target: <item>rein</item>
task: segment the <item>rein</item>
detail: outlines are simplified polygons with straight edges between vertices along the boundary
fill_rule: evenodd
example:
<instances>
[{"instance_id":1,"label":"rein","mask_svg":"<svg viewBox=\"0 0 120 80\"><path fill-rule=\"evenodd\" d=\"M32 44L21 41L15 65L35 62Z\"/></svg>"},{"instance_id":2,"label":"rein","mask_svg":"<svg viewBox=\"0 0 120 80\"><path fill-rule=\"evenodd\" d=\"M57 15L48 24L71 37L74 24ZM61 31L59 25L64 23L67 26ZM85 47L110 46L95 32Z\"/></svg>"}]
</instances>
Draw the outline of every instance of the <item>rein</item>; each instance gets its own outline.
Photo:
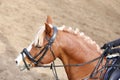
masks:
<instances>
[{"instance_id":1,"label":"rein","mask_svg":"<svg viewBox=\"0 0 120 80\"><path fill-rule=\"evenodd\" d=\"M36 67L41 67L48 68L49 67L51 69L56 80L59 80L58 77L56 69L56 67L78 67L83 66L87 64L89 64L96 61L97 60L101 58L101 56L98 57L94 59L87 62L86 62L79 64L73 64L59 65L55 65L55 64L54 60L51 64L52 65L42 65L42 66L38 64L43 58L45 55L46 53L47 55L47 51L50 50L50 51L53 56L53 57L55 61L55 56L53 51L51 47L57 35L58 30L57 29L56 27L53 27L53 34L51 38L46 40L48 40L48 42L45 46L38 54L33 57L32 56L29 51L28 51L25 47L21 53L23 60L25 66L27 70L30 70L30 66L31 68L30 64L27 64L24 58L25 54L27 56L30 61L34 63ZM36 59L41 53L42 55L37 61Z\"/></svg>"},{"instance_id":2,"label":"rein","mask_svg":"<svg viewBox=\"0 0 120 80\"><path fill-rule=\"evenodd\" d=\"M41 65L43 66L39 65L38 66L38 67L42 67L47 68L52 66L57 67L77 67L86 65L96 61L97 60L101 58L102 57L98 57L94 59L87 62L86 62L79 64L71 64L59 65L55 65L55 66L51 64L52 65Z\"/></svg>"},{"instance_id":3,"label":"rein","mask_svg":"<svg viewBox=\"0 0 120 80\"><path fill-rule=\"evenodd\" d=\"M86 62L79 64L73 64L59 65L55 65L55 64L54 60L51 64L52 65L44 65L40 66L42 65L37 65L37 67L39 67L50 68L52 71L55 78L55 80L59 80L56 69L58 67L78 67L86 65L96 61L99 59L100 61L101 57L102 56L100 56L96 58L87 62ZM90 78L94 78L95 76L95 74L96 76L98 72L99 73L102 69L103 71L103 68L99 70L95 68L91 74L87 77L81 80L89 80ZM100 63L96 65L96 67L100 67L99 66ZM53 52L50 53L55 54Z\"/></svg>"}]
</instances>

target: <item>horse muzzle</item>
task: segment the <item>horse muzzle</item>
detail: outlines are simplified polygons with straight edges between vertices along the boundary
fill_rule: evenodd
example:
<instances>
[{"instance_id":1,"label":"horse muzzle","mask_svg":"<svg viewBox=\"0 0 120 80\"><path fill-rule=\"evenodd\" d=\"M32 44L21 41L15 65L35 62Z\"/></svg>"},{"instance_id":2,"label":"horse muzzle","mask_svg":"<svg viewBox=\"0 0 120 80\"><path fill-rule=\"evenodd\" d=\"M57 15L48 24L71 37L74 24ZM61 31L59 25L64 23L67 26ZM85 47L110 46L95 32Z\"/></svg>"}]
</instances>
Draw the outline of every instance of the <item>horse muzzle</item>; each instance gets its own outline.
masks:
<instances>
[{"instance_id":1,"label":"horse muzzle","mask_svg":"<svg viewBox=\"0 0 120 80\"><path fill-rule=\"evenodd\" d=\"M25 55L24 54L22 55L22 54L19 54L19 56L15 59L16 65L20 69L20 71L23 71L23 70L28 69L29 70L33 65L27 62L26 62L25 59L24 58L27 56ZM25 60L25 63L24 63ZM23 57L24 56L24 57ZM24 60L23 59L24 59Z\"/></svg>"}]
</instances>

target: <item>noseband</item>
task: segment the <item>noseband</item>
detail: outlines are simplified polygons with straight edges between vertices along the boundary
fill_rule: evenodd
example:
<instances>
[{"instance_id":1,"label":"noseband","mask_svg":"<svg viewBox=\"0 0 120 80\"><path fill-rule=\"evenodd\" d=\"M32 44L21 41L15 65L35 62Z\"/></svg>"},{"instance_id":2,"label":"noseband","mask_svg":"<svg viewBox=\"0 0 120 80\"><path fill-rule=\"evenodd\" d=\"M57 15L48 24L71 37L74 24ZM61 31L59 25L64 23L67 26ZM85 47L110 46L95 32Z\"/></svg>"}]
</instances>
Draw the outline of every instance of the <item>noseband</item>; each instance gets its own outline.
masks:
<instances>
[{"instance_id":1,"label":"noseband","mask_svg":"<svg viewBox=\"0 0 120 80\"><path fill-rule=\"evenodd\" d=\"M56 27L53 27L53 34L51 38L46 40L48 40L48 42L44 47L38 54L33 57L30 53L25 47L22 52L21 51L23 61L25 66L27 69L28 70L30 70L29 66L30 68L30 65L27 65L27 64L24 58L24 53L28 58L29 60L35 64L36 67L38 64L43 58L49 49L50 49L50 50L53 54L53 50L52 52L51 47L57 35L58 30L57 29ZM42 55L37 61L36 59L41 53ZM54 53L53 56L55 59Z\"/></svg>"}]
</instances>

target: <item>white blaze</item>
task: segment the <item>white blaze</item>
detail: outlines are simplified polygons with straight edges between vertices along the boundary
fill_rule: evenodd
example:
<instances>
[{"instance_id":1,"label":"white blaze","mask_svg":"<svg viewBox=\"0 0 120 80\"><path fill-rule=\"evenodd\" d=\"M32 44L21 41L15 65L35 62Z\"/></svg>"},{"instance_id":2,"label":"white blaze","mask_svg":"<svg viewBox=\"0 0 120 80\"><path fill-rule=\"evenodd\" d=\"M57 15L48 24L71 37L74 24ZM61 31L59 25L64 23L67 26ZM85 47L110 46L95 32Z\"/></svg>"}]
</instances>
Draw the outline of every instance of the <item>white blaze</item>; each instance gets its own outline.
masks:
<instances>
[{"instance_id":1,"label":"white blaze","mask_svg":"<svg viewBox=\"0 0 120 80\"><path fill-rule=\"evenodd\" d=\"M23 58L25 58L26 56L24 52L22 57L22 54L19 54L17 58L15 59L17 66L24 66ZM31 51L32 45L33 42L28 46L27 50L29 53L30 49ZM23 56L24 56L25 57L23 57Z\"/></svg>"}]
</instances>

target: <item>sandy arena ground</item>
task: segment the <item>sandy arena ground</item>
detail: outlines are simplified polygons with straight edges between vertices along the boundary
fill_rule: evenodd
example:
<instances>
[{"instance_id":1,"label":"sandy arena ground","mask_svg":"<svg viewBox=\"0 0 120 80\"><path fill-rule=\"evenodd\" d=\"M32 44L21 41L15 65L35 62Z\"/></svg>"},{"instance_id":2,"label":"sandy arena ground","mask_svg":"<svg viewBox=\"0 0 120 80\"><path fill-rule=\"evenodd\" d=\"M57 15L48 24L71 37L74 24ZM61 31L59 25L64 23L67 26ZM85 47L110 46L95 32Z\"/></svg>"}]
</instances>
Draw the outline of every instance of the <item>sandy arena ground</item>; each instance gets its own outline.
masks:
<instances>
[{"instance_id":1,"label":"sandy arena ground","mask_svg":"<svg viewBox=\"0 0 120 80\"><path fill-rule=\"evenodd\" d=\"M40 25L44 25L45 19L46 21L46 16L48 15L52 16L54 23L54 25L58 26L67 25L65 26L70 26L74 28L79 28L79 30L89 36L94 40L101 46L106 42L109 41L119 38L120 38L120 0L0 0L0 80L54 80L52 73L50 69L42 68L35 68L30 70L32 71L25 71L21 72L16 66L14 60L18 54L18 53L22 51L23 48L28 46L34 38L35 35ZM58 68L57 71L58 71L60 80L67 80L66 75L63 68ZM57 64L61 64L61 63L58 59L56 62Z\"/></svg>"}]
</instances>

